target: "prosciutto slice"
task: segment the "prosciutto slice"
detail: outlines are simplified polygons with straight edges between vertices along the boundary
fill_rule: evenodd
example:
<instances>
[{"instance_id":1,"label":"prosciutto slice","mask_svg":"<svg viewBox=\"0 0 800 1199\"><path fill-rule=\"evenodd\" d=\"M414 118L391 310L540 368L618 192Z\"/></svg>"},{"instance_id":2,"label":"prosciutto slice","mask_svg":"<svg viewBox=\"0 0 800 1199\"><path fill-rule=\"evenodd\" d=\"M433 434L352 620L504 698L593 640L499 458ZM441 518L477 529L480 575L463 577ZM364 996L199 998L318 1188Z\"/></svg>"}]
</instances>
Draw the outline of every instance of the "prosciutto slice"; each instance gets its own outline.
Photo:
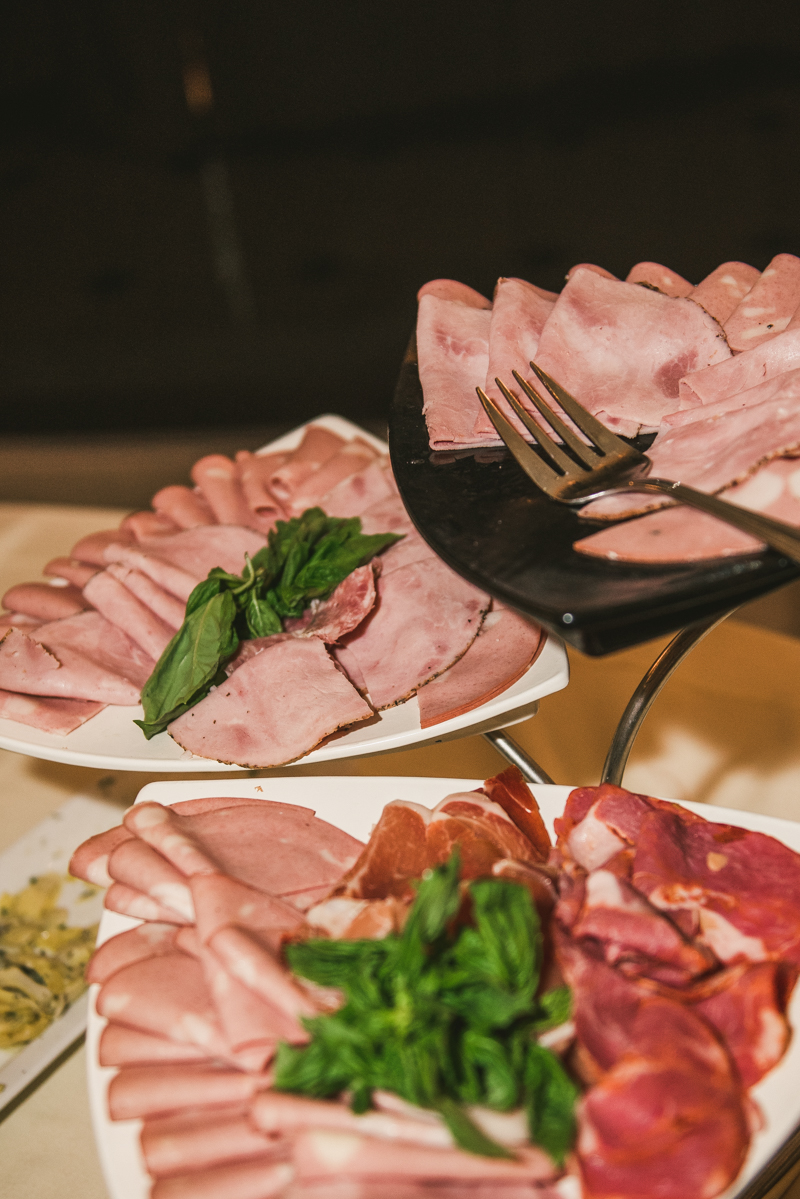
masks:
<instances>
[{"instance_id":1,"label":"prosciutto slice","mask_svg":"<svg viewBox=\"0 0 800 1199\"><path fill-rule=\"evenodd\" d=\"M492 611L486 615L476 638L462 657L442 675L420 688L418 694L421 727L425 728L475 709L504 692L527 672L544 644L545 637L541 628L494 600Z\"/></svg>"},{"instance_id":2,"label":"prosciutto slice","mask_svg":"<svg viewBox=\"0 0 800 1199\"><path fill-rule=\"evenodd\" d=\"M374 707L379 710L404 701L421 686L447 669L463 655L475 638L489 603L488 597L455 574L438 558L403 566L378 580L378 602L370 617L344 639L347 648L356 658Z\"/></svg>"},{"instance_id":3,"label":"prosciutto slice","mask_svg":"<svg viewBox=\"0 0 800 1199\"><path fill-rule=\"evenodd\" d=\"M724 323L725 334L731 349L737 352L748 350L785 330L800 305L800 259L790 254L780 254L772 259L752 288Z\"/></svg>"},{"instance_id":4,"label":"prosciutto slice","mask_svg":"<svg viewBox=\"0 0 800 1199\"><path fill-rule=\"evenodd\" d=\"M338 585L327 601L312 601L311 607L299 618L285 620L285 627L288 632L317 637L327 644L333 644L358 627L373 608L376 598L374 568L371 563L355 570Z\"/></svg>"},{"instance_id":5,"label":"prosciutto slice","mask_svg":"<svg viewBox=\"0 0 800 1199\"><path fill-rule=\"evenodd\" d=\"M373 711L333 661L317 637L293 637L273 644L244 663L228 680L168 727L174 741L199 756L262 769L284 764L303 756L323 739L342 728L373 716Z\"/></svg>"},{"instance_id":6,"label":"prosciutto slice","mask_svg":"<svg viewBox=\"0 0 800 1199\"><path fill-rule=\"evenodd\" d=\"M488 300L485 307L477 307L429 293L421 296L418 312L416 338L419 375L424 397L424 413L432 450L444 450L486 444L486 439L473 432L482 411L475 389L485 385L489 359L489 334L491 319ZM490 444L502 444L493 430Z\"/></svg>"},{"instance_id":7,"label":"prosciutto slice","mask_svg":"<svg viewBox=\"0 0 800 1199\"><path fill-rule=\"evenodd\" d=\"M689 297L721 324L725 323L739 304L750 291L760 277L760 272L755 268L741 262L733 261L721 264L688 293Z\"/></svg>"},{"instance_id":8,"label":"prosciutto slice","mask_svg":"<svg viewBox=\"0 0 800 1199\"><path fill-rule=\"evenodd\" d=\"M689 296L694 289L692 284L672 270L660 264L652 262L640 262L633 267L626 278L626 283L643 284L656 289L666 295L677 298Z\"/></svg>"},{"instance_id":9,"label":"prosciutto slice","mask_svg":"<svg viewBox=\"0 0 800 1199\"><path fill-rule=\"evenodd\" d=\"M731 357L720 326L698 306L685 299L669 297L642 287L607 279L590 270L578 270L565 286L541 334L536 363L614 431L626 435L657 429L663 417L677 407L679 380L688 373Z\"/></svg>"},{"instance_id":10,"label":"prosciutto slice","mask_svg":"<svg viewBox=\"0 0 800 1199\"><path fill-rule=\"evenodd\" d=\"M787 331L723 362L688 375L679 381L680 409L694 409L698 404L708 405L734 397L786 372L800 368L800 329ZM667 417L668 423L676 423L677 412Z\"/></svg>"},{"instance_id":11,"label":"prosciutto slice","mask_svg":"<svg viewBox=\"0 0 800 1199\"><path fill-rule=\"evenodd\" d=\"M543 862L548 858L551 847L550 837L541 815L537 801L517 767L509 766L499 774L485 781L482 789L493 803L498 804L525 835Z\"/></svg>"},{"instance_id":12,"label":"prosciutto slice","mask_svg":"<svg viewBox=\"0 0 800 1199\"><path fill-rule=\"evenodd\" d=\"M152 499L152 505L157 513L163 513L180 528L189 529L205 525L216 524L216 518L204 497L197 491L181 485L172 485L159 490Z\"/></svg>"},{"instance_id":13,"label":"prosciutto slice","mask_svg":"<svg viewBox=\"0 0 800 1199\"><path fill-rule=\"evenodd\" d=\"M0 689L0 719L12 720L54 735L68 735L105 707L104 702L26 695Z\"/></svg>"},{"instance_id":14,"label":"prosciutto slice","mask_svg":"<svg viewBox=\"0 0 800 1199\"><path fill-rule=\"evenodd\" d=\"M74 615L92 606L84 597L80 589L71 585L63 587L44 583L34 582L15 585L6 592L2 599L3 607L17 613L21 613L43 622L48 622Z\"/></svg>"}]
</instances>

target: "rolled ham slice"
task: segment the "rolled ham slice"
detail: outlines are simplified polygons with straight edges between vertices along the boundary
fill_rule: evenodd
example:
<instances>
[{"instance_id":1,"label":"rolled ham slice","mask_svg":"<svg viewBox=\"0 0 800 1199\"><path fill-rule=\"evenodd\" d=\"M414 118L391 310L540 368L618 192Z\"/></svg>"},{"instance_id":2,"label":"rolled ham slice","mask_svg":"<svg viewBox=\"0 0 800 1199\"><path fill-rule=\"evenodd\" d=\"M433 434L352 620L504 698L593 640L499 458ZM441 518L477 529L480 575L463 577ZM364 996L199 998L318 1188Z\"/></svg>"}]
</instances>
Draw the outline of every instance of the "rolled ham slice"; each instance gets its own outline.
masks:
<instances>
[{"instance_id":1,"label":"rolled ham slice","mask_svg":"<svg viewBox=\"0 0 800 1199\"><path fill-rule=\"evenodd\" d=\"M478 308L457 301L439 298L436 294L424 294L420 299L417 319L416 342L420 381L424 398L423 409L432 450L445 450L486 444L485 440L473 432L482 410L475 389L484 386L489 362L489 334L492 314L488 307ZM491 444L501 444L496 434L491 439Z\"/></svg>"},{"instance_id":2,"label":"rolled ham slice","mask_svg":"<svg viewBox=\"0 0 800 1199\"><path fill-rule=\"evenodd\" d=\"M436 279L424 284L419 290L416 297L418 302L425 296L429 295L439 299L456 302L479 309L491 309L493 303L474 289L458 281L447 279Z\"/></svg>"},{"instance_id":3,"label":"rolled ham slice","mask_svg":"<svg viewBox=\"0 0 800 1199\"><path fill-rule=\"evenodd\" d=\"M493 610L486 615L476 638L462 657L442 675L420 688L417 694L422 728L453 718L482 705L504 692L528 670L544 643L545 637L541 628L494 600Z\"/></svg>"},{"instance_id":4,"label":"rolled ham slice","mask_svg":"<svg viewBox=\"0 0 800 1199\"><path fill-rule=\"evenodd\" d=\"M69 874L99 887L108 887L114 882L108 872L109 857L114 848L123 841L131 838L132 834L123 826L118 826L91 837L81 844L74 852L69 863Z\"/></svg>"},{"instance_id":5,"label":"rolled ham slice","mask_svg":"<svg viewBox=\"0 0 800 1199\"><path fill-rule=\"evenodd\" d=\"M0 690L0 718L14 721L54 735L66 736L106 707L103 702L27 695Z\"/></svg>"},{"instance_id":6,"label":"rolled ham slice","mask_svg":"<svg viewBox=\"0 0 800 1199\"><path fill-rule=\"evenodd\" d=\"M289 455L285 453L258 455L245 451L239 451L236 456L236 467L246 503L252 515L249 524L254 524L261 532L267 532L274 526L276 519L285 517L285 512L281 503L271 492L268 485L269 480L275 471L285 463Z\"/></svg>"},{"instance_id":7,"label":"rolled ham slice","mask_svg":"<svg viewBox=\"0 0 800 1199\"><path fill-rule=\"evenodd\" d=\"M130 514L120 523L120 529L131 532L137 541L145 537L175 532L181 526L165 514L153 511L141 511Z\"/></svg>"},{"instance_id":8,"label":"rolled ham slice","mask_svg":"<svg viewBox=\"0 0 800 1199\"><path fill-rule=\"evenodd\" d=\"M376 600L375 574L373 565L370 563L355 570L337 586L327 601L312 601L312 606L299 618L285 620L285 627L288 632L317 637L327 644L333 644L358 627L372 609Z\"/></svg>"},{"instance_id":9,"label":"rolled ham slice","mask_svg":"<svg viewBox=\"0 0 800 1199\"><path fill-rule=\"evenodd\" d=\"M180 528L188 529L217 523L214 513L202 495L195 490L181 485L172 485L162 489L153 496L152 504L157 514L161 513Z\"/></svg>"},{"instance_id":10,"label":"rolled ham slice","mask_svg":"<svg viewBox=\"0 0 800 1199\"><path fill-rule=\"evenodd\" d=\"M636 284L644 284L665 294L676 298L689 296L694 289L692 284L672 270L660 264L652 262L642 262L635 265L626 277L626 282Z\"/></svg>"},{"instance_id":11,"label":"rolled ham slice","mask_svg":"<svg viewBox=\"0 0 800 1199\"><path fill-rule=\"evenodd\" d=\"M63 578L81 590L96 571L97 567L93 567L72 558L54 558L43 569L43 575Z\"/></svg>"},{"instance_id":12,"label":"rolled ham slice","mask_svg":"<svg viewBox=\"0 0 800 1199\"><path fill-rule=\"evenodd\" d=\"M179 1045L173 1041L129 1028L110 1020L101 1033L98 1051L98 1059L101 1066L112 1067L131 1066L149 1064L209 1061L203 1051L191 1045Z\"/></svg>"},{"instance_id":13,"label":"rolled ham slice","mask_svg":"<svg viewBox=\"0 0 800 1199\"><path fill-rule=\"evenodd\" d=\"M752 288L724 323L725 334L732 351L739 352L750 349L784 331L800 305L800 258L790 254L780 254L772 259Z\"/></svg>"},{"instance_id":14,"label":"rolled ham slice","mask_svg":"<svg viewBox=\"0 0 800 1199\"><path fill-rule=\"evenodd\" d=\"M169 626L159 617L115 576L107 571L100 571L91 578L84 589L85 598L112 624L124 631L152 660L157 661L174 634L174 628Z\"/></svg>"},{"instance_id":15,"label":"rolled ham slice","mask_svg":"<svg viewBox=\"0 0 800 1199\"><path fill-rule=\"evenodd\" d=\"M246 1103L269 1082L268 1077L260 1077L210 1063L178 1063L131 1066L120 1070L110 1083L108 1097L110 1118L114 1120L144 1118L197 1108L215 1108L226 1105Z\"/></svg>"},{"instance_id":16,"label":"rolled ham slice","mask_svg":"<svg viewBox=\"0 0 800 1199\"><path fill-rule=\"evenodd\" d=\"M322 500L339 484L353 475L360 472L379 457L378 452L370 445L359 438L354 438L312 473L308 475L287 500L287 508L292 515L298 516L309 507L322 506Z\"/></svg>"},{"instance_id":17,"label":"rolled ham slice","mask_svg":"<svg viewBox=\"0 0 800 1199\"><path fill-rule=\"evenodd\" d=\"M2 600L3 606L16 613L21 613L43 622L53 621L76 614L92 606L78 587L71 585L62 587L44 583L35 582L15 585L6 592Z\"/></svg>"},{"instance_id":18,"label":"rolled ham slice","mask_svg":"<svg viewBox=\"0 0 800 1199\"><path fill-rule=\"evenodd\" d=\"M291 762L307 753L325 737L349 725L370 717L374 712L333 662L319 639L296 637L275 644L247 661L221 686L169 726L168 732L178 744L200 756L257 768L266 768Z\"/></svg>"},{"instance_id":19,"label":"rolled ham slice","mask_svg":"<svg viewBox=\"0 0 800 1199\"><path fill-rule=\"evenodd\" d=\"M252 519L252 513L245 499L235 463L223 455L213 454L200 459L191 469L191 477L200 490L219 524L248 527Z\"/></svg>"},{"instance_id":20,"label":"rolled ham slice","mask_svg":"<svg viewBox=\"0 0 800 1199\"><path fill-rule=\"evenodd\" d=\"M158 1178L199 1171L225 1163L280 1155L284 1148L269 1144L265 1136L256 1131L248 1118L246 1105L233 1105L211 1112L205 1110L191 1111L172 1116L148 1119L141 1132L142 1151L148 1172Z\"/></svg>"},{"instance_id":21,"label":"rolled ham slice","mask_svg":"<svg viewBox=\"0 0 800 1199\"><path fill-rule=\"evenodd\" d=\"M725 323L739 304L750 291L760 277L760 272L755 268L741 262L733 261L721 264L688 293L689 297L721 324Z\"/></svg>"},{"instance_id":22,"label":"rolled ham slice","mask_svg":"<svg viewBox=\"0 0 800 1199\"><path fill-rule=\"evenodd\" d=\"M674 419L686 409L694 409L698 404L707 405L732 398L784 373L800 368L800 329L787 331L723 362L685 376L679 383L680 412L666 417L667 423L677 423Z\"/></svg>"},{"instance_id":23,"label":"rolled ham slice","mask_svg":"<svg viewBox=\"0 0 800 1199\"><path fill-rule=\"evenodd\" d=\"M128 530L116 529L99 531L83 538L78 541L71 551L70 558L85 564L100 567L104 567L106 563L105 551L108 546L113 544L128 545L133 544L134 540L133 534Z\"/></svg>"},{"instance_id":24,"label":"rolled ham slice","mask_svg":"<svg viewBox=\"0 0 800 1199\"><path fill-rule=\"evenodd\" d=\"M347 648L356 658L373 704L379 710L403 701L425 683L445 671L464 654L476 637L489 602L488 597L458 576L437 558L404 566L378 579L378 602L371 616L344 640Z\"/></svg>"},{"instance_id":25,"label":"rolled ham slice","mask_svg":"<svg viewBox=\"0 0 800 1199\"><path fill-rule=\"evenodd\" d=\"M312 424L307 427L300 445L288 455L284 462L276 465L270 473L267 484L271 493L284 504L309 475L313 473L336 454L345 444L344 439L337 434L321 426Z\"/></svg>"},{"instance_id":26,"label":"rolled ham slice","mask_svg":"<svg viewBox=\"0 0 800 1199\"><path fill-rule=\"evenodd\" d=\"M131 705L138 702L139 690L129 681L71 650L60 647L58 656L20 630L12 628L0 642L0 687L4 690L65 699L89 700L103 704Z\"/></svg>"}]
</instances>

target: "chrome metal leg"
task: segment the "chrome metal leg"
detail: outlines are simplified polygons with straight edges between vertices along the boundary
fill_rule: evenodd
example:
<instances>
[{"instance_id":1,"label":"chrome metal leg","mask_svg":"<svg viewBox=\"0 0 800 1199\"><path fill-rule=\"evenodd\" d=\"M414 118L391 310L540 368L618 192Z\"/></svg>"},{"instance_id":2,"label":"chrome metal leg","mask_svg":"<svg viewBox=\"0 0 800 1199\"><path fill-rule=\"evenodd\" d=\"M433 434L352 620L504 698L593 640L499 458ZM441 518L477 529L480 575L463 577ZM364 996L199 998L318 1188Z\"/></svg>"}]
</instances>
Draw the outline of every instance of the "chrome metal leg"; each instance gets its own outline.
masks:
<instances>
[{"instance_id":1,"label":"chrome metal leg","mask_svg":"<svg viewBox=\"0 0 800 1199\"><path fill-rule=\"evenodd\" d=\"M506 760L519 768L527 782L552 785L553 781L542 768L524 751L520 745L503 730L496 730L482 734Z\"/></svg>"},{"instance_id":2,"label":"chrome metal leg","mask_svg":"<svg viewBox=\"0 0 800 1199\"><path fill-rule=\"evenodd\" d=\"M637 687L623 714L616 731L604 765L601 782L620 785L634 741L651 706L663 687L680 664L692 649L736 609L732 609L726 613L685 629L679 632L654 662Z\"/></svg>"}]
</instances>

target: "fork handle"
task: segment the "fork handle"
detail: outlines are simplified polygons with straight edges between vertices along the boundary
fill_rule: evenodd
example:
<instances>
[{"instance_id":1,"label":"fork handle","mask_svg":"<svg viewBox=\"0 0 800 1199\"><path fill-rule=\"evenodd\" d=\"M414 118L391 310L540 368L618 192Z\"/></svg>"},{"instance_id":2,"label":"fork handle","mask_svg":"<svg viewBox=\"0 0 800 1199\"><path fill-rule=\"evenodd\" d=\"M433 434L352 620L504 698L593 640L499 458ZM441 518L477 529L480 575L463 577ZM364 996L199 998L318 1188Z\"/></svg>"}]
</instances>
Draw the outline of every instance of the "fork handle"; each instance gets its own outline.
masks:
<instances>
[{"instance_id":1,"label":"fork handle","mask_svg":"<svg viewBox=\"0 0 800 1199\"><path fill-rule=\"evenodd\" d=\"M800 529L722 500L715 496L697 490L681 483L659 478L633 479L605 494L618 494L628 491L665 495L677 502L682 503L711 515L758 538L793 561L800 562Z\"/></svg>"}]
</instances>

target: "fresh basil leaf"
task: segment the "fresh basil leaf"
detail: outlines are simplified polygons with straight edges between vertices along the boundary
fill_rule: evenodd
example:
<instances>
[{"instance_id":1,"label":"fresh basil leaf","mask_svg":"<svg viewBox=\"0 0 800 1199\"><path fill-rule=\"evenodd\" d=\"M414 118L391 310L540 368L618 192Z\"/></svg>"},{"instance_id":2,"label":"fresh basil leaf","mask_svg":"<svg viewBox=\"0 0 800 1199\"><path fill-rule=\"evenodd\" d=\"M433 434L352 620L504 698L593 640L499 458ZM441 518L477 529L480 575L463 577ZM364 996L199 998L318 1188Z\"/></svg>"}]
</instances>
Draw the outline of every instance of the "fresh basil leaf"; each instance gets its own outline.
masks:
<instances>
[{"instance_id":1,"label":"fresh basil leaf","mask_svg":"<svg viewBox=\"0 0 800 1199\"><path fill-rule=\"evenodd\" d=\"M468 1102L481 1103L495 1110L509 1111L518 1105L520 1089L519 1080L515 1074L512 1061L503 1042L496 1037L478 1032L473 1029L466 1029L462 1040L461 1049L466 1080L470 1081L462 1097Z\"/></svg>"},{"instance_id":2,"label":"fresh basil leaf","mask_svg":"<svg viewBox=\"0 0 800 1199\"><path fill-rule=\"evenodd\" d=\"M513 1153L487 1136L474 1122L460 1105L451 1099L444 1098L436 1106L452 1134L457 1145L468 1152L485 1157L514 1160Z\"/></svg>"},{"instance_id":3,"label":"fresh basil leaf","mask_svg":"<svg viewBox=\"0 0 800 1199\"><path fill-rule=\"evenodd\" d=\"M579 1093L577 1087L567 1074L559 1059L549 1050L531 1040L529 1044L524 1076L529 1130L532 1141L546 1150L557 1164L561 1165L575 1138L575 1106Z\"/></svg>"},{"instance_id":4,"label":"fresh basil leaf","mask_svg":"<svg viewBox=\"0 0 800 1199\"><path fill-rule=\"evenodd\" d=\"M206 695L209 689L220 677L222 663L235 652L239 642L234 627L236 607L233 597L227 590L214 595L189 615L167 646L142 691L144 719L135 721L149 739L166 728L169 723Z\"/></svg>"},{"instance_id":5,"label":"fresh basil leaf","mask_svg":"<svg viewBox=\"0 0 800 1199\"><path fill-rule=\"evenodd\" d=\"M570 1019L572 1012L572 995L569 986L563 986L549 990L539 997L540 1014L534 1022L533 1028L536 1033L561 1025Z\"/></svg>"},{"instance_id":6,"label":"fresh basil leaf","mask_svg":"<svg viewBox=\"0 0 800 1199\"><path fill-rule=\"evenodd\" d=\"M184 617L184 621L196 611L203 606L223 589L222 581L211 573L206 579L196 585L188 597Z\"/></svg>"},{"instance_id":7,"label":"fresh basil leaf","mask_svg":"<svg viewBox=\"0 0 800 1199\"><path fill-rule=\"evenodd\" d=\"M246 621L249 637L254 638L265 637L282 632L282 625L279 617L266 599L259 599L255 589L247 592L245 610Z\"/></svg>"}]
</instances>

